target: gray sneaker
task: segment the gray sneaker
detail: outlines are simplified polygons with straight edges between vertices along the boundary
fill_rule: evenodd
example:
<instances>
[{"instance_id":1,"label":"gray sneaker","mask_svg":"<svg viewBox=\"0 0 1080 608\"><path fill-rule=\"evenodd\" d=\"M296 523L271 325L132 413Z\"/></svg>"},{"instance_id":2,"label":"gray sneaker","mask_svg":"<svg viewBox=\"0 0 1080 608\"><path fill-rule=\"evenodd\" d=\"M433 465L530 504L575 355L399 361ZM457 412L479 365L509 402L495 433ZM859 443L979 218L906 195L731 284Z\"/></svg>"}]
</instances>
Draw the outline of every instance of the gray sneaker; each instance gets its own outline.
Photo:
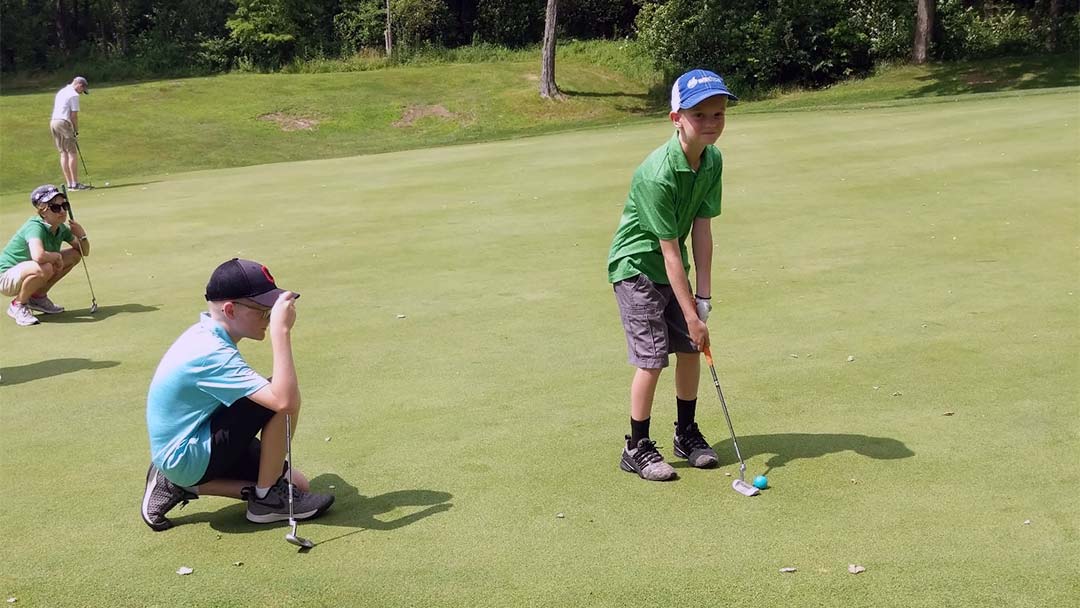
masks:
<instances>
[{"instance_id":1,"label":"gray sneaker","mask_svg":"<svg viewBox=\"0 0 1080 608\"><path fill-rule=\"evenodd\" d=\"M656 448L656 443L647 438L642 438L635 447L631 447L630 436L627 435L619 467L624 471L636 473L643 479L654 481L667 481L677 477L677 473L663 458Z\"/></svg>"},{"instance_id":2,"label":"gray sneaker","mask_svg":"<svg viewBox=\"0 0 1080 608\"><path fill-rule=\"evenodd\" d=\"M28 298L27 306L31 309L46 314L58 314L64 312L65 308L54 303L46 296Z\"/></svg>"},{"instance_id":3,"label":"gray sneaker","mask_svg":"<svg viewBox=\"0 0 1080 608\"><path fill-rule=\"evenodd\" d=\"M678 457L687 459L694 468L710 468L716 466L718 462L717 455L699 430L697 423L693 423L680 434L678 430L678 423L676 422L676 430L673 441L674 453Z\"/></svg>"},{"instance_id":4,"label":"gray sneaker","mask_svg":"<svg viewBox=\"0 0 1080 608\"><path fill-rule=\"evenodd\" d=\"M257 523L268 523L289 520L289 510L288 497L289 487L284 475L269 490L265 498L258 499L254 486L243 489L243 495L248 502L246 517L249 521ZM293 485L293 505L294 519L303 520L315 518L325 512L334 503L334 496L304 492Z\"/></svg>"},{"instance_id":5,"label":"gray sneaker","mask_svg":"<svg viewBox=\"0 0 1080 608\"><path fill-rule=\"evenodd\" d=\"M12 301L7 310L8 316L12 317L19 326L28 326L38 324L39 320L34 316L32 312L26 304L18 303Z\"/></svg>"},{"instance_id":6,"label":"gray sneaker","mask_svg":"<svg viewBox=\"0 0 1080 608\"><path fill-rule=\"evenodd\" d=\"M156 531L162 531L172 527L173 523L165 517L166 513L181 502L185 505L191 500L198 499L197 495L169 481L157 467L151 464L147 473L146 484L142 501L141 512L142 519L152 529Z\"/></svg>"}]
</instances>

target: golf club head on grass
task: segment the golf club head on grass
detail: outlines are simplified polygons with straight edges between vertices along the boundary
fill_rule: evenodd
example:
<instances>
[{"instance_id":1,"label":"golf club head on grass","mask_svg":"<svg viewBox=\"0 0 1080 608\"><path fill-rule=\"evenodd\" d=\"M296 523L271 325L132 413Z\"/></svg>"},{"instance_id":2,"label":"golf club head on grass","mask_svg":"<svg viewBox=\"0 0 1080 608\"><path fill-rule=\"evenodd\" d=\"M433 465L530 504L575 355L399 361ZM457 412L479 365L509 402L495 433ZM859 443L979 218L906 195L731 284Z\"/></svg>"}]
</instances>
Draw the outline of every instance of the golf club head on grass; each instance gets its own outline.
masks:
<instances>
[{"instance_id":1,"label":"golf club head on grass","mask_svg":"<svg viewBox=\"0 0 1080 608\"><path fill-rule=\"evenodd\" d=\"M745 481L746 465L738 446L737 440L715 368L710 348L706 345L703 350L706 360L731 436L734 449L740 465L739 478L732 481L732 488L744 496L754 496L760 493L759 489Z\"/></svg>"},{"instance_id":2,"label":"golf club head on grass","mask_svg":"<svg viewBox=\"0 0 1080 608\"><path fill-rule=\"evenodd\" d=\"M735 479L732 483L732 488L736 491L746 496L754 496L760 494L760 490L752 485L741 479Z\"/></svg>"},{"instance_id":3,"label":"golf club head on grass","mask_svg":"<svg viewBox=\"0 0 1080 608\"><path fill-rule=\"evenodd\" d=\"M285 536L287 542L303 549L309 549L314 547L314 543L307 539L296 535L297 523L293 518L290 521L291 530Z\"/></svg>"},{"instance_id":4,"label":"golf club head on grass","mask_svg":"<svg viewBox=\"0 0 1080 608\"><path fill-rule=\"evenodd\" d=\"M91 314L95 314L97 312L98 308L98 304L94 300L89 310L90 315Z\"/></svg>"}]
</instances>

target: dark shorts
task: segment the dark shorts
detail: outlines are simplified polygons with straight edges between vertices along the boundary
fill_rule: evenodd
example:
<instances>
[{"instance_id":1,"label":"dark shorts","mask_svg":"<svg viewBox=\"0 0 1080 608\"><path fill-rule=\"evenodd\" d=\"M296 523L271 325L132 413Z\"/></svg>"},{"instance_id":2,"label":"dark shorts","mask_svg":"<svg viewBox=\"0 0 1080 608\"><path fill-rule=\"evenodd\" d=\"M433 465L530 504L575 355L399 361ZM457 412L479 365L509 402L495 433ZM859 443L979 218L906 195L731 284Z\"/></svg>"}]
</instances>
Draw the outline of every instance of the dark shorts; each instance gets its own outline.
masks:
<instances>
[{"instance_id":1,"label":"dark shorts","mask_svg":"<svg viewBox=\"0 0 1080 608\"><path fill-rule=\"evenodd\" d=\"M241 398L230 406L220 408L211 416L211 456L206 472L196 485L217 479L226 479L256 482L258 478L261 444L257 436L273 416L274 412L247 398Z\"/></svg>"},{"instance_id":2,"label":"dark shorts","mask_svg":"<svg viewBox=\"0 0 1080 608\"><path fill-rule=\"evenodd\" d=\"M617 282L613 286L627 340L629 363L639 368L654 369L668 367L670 353L698 353L690 338L685 318L670 285L657 284L642 273L634 277Z\"/></svg>"}]
</instances>

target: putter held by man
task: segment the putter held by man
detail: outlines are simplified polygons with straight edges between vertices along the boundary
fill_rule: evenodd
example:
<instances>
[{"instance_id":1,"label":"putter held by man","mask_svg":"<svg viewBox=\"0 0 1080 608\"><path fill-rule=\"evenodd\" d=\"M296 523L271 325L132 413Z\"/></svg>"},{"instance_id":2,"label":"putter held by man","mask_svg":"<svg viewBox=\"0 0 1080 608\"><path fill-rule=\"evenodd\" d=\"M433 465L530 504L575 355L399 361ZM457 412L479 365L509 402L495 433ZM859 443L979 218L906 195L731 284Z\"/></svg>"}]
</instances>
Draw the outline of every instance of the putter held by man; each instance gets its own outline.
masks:
<instances>
[{"instance_id":1,"label":"putter held by man","mask_svg":"<svg viewBox=\"0 0 1080 608\"><path fill-rule=\"evenodd\" d=\"M78 157L82 157L78 146L79 116L80 107L79 98L80 94L89 94L87 78L76 76L70 84L57 91L54 100L54 105L50 122L50 129L56 147L60 155L60 164L67 188L71 190L89 189L90 187L78 181ZM83 163L85 173L85 160Z\"/></svg>"}]
</instances>

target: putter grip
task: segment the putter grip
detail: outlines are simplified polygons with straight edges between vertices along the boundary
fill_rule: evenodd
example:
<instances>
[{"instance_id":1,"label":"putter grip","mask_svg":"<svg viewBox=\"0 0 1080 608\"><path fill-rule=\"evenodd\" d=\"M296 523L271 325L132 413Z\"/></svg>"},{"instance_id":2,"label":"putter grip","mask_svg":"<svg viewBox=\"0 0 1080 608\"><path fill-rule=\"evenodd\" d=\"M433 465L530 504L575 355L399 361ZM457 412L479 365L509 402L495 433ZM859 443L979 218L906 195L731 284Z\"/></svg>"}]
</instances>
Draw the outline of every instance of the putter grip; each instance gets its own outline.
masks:
<instances>
[{"instance_id":1,"label":"putter grip","mask_svg":"<svg viewBox=\"0 0 1080 608\"><path fill-rule=\"evenodd\" d=\"M713 361L710 348L707 345L703 350L706 360L709 366L713 366Z\"/></svg>"}]
</instances>

